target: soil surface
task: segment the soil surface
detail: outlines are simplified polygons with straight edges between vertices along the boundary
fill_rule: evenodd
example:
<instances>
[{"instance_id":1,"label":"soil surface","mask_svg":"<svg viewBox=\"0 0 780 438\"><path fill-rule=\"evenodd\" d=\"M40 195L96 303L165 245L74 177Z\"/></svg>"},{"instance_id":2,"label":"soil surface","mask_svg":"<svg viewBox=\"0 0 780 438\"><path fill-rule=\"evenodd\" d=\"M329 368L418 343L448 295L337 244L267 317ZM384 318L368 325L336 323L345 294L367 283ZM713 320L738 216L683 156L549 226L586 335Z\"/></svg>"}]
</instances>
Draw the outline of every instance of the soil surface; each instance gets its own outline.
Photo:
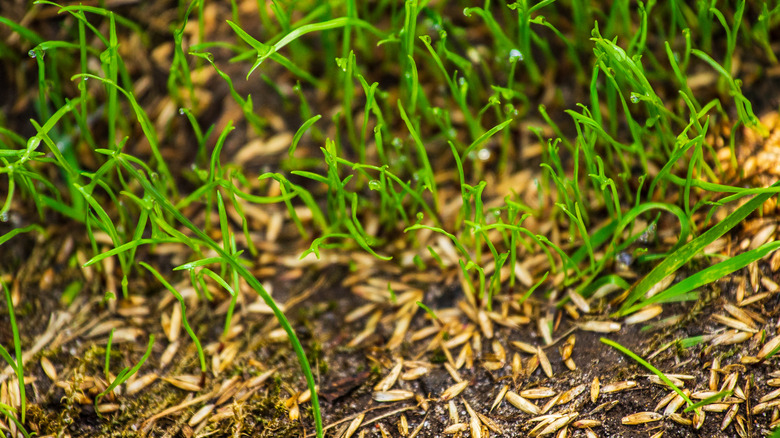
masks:
<instances>
[{"instance_id":1,"label":"soil surface","mask_svg":"<svg viewBox=\"0 0 780 438\"><path fill-rule=\"evenodd\" d=\"M527 436L536 435L622 437L654 436L675 437L765 437L780 411L762 398L780 386L776 359L761 360L761 346L777 336L780 256L773 255L701 290L702 302L666 306L653 323L608 325L615 292L589 301L589 313L573 305L554 306L566 291L521 302L521 290L508 290L497 298L491 310L478 306L463 290L457 265L425 270L379 261L362 252L323 251L320 259L297 257L308 248L290 222L272 233L270 219L257 217L258 227L250 233L260 251L253 261L253 273L281 304L305 348L317 379L326 435L341 436L353 423L361 436L480 436ZM94 252L82 226L47 212L45 233L24 233L1 245L0 274L13 299L24 351L28 430L43 436L150 436L163 437L314 436L311 406L297 359L273 315L254 292L243 283L227 337L222 335L231 295L210 282L211 299L200 298L185 276L165 275L186 299L186 317L206 352L207 372L201 373L197 350L182 326L179 302L147 272L136 268L129 277L128 296L122 297L121 270L111 259L91 267L82 267ZM131 1L116 10L147 28L152 56L127 66L134 76L152 81L139 100L145 107L165 107L166 56L155 57L171 44L167 21L177 15L175 2L151 2L149 7ZM698 417L681 411L639 424L627 424L635 413L664 412L660 402L672 393L644 367L600 340L603 336L628 348L671 376L698 401L726 388L733 392L721 403ZM765 186L778 179L779 118L771 113L763 119L772 132L767 140L746 132L740 136L739 165L767 154L742 183ZM10 129L28 134L36 79L34 63L26 59L21 74L2 69L9 93L0 102ZM255 108L277 134L295 132L301 121L262 81L237 81L239 95L270 96ZM749 248L758 234L774 240L778 216L773 203L719 241L723 254L734 255ZM212 104L198 115L205 127L215 122L217 133L238 112L223 81L215 75L199 86ZM167 135L161 147L169 158L192 154L193 137L184 120L158 112L153 121L180 135ZM141 247L136 256L165 273L190 259L191 253L177 246ZM248 173L263 173L268 165L240 154L254 133L241 122L226 144L223 157L234 157ZM106 388L105 355L111 332L110 377L141 360L153 335L151 354L135 376L110 394L98 397ZM19 198L8 221L0 224L0 234L41 220L32 202ZM39 32L55 40L63 18L42 7L31 19ZM245 78L249 65L227 63L228 53L215 52L215 59L232 77ZM213 6L213 35L225 34L229 7ZM14 399L13 371L8 366L0 376L0 393ZM753 103L757 113L774 109L777 96L761 92ZM13 345L9 315L0 311L0 344ZM777 75L767 74L749 85L752 90L775 90ZM709 262L701 257L676 276L677 281ZM181 168L173 170L185 190L189 163L179 160ZM315 105L326 107L334 98L308 90ZM643 273L616 266L614 270L633 282ZM1 12L19 21L26 10L17 5ZM285 206L272 205L263 213L272 218L285 215ZM129 141L128 153L146 154L141 141ZM744 322L748 328L739 331L725 324L723 317ZM703 336L694 346L682 346L678 340ZM202 205L188 211L203 224ZM415 304L419 300L434 310L437 320ZM551 427L552 423L567 416L566 427ZM279 84L292 82L280 72Z\"/></svg>"}]
</instances>

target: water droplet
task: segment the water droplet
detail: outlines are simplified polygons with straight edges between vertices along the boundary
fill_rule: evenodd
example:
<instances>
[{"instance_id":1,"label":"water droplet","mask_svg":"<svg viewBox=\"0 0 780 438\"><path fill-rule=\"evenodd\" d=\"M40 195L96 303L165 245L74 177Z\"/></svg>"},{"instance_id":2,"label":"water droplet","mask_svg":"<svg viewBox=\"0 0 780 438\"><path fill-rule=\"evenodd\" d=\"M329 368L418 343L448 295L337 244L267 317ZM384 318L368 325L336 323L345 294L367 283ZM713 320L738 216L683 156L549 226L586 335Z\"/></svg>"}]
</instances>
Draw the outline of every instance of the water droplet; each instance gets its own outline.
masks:
<instances>
[{"instance_id":1,"label":"water droplet","mask_svg":"<svg viewBox=\"0 0 780 438\"><path fill-rule=\"evenodd\" d=\"M4 223L9 221L9 215L7 211L3 211L5 212L0 213L0 222L2 222Z\"/></svg>"},{"instance_id":2,"label":"water droplet","mask_svg":"<svg viewBox=\"0 0 780 438\"><path fill-rule=\"evenodd\" d=\"M633 258L630 253L629 253L625 251L621 251L617 256L617 262L627 267L631 265L633 261Z\"/></svg>"},{"instance_id":3,"label":"water droplet","mask_svg":"<svg viewBox=\"0 0 780 438\"><path fill-rule=\"evenodd\" d=\"M178 111L180 115L184 115L186 111L184 108L179 108L179 110Z\"/></svg>"},{"instance_id":4,"label":"water droplet","mask_svg":"<svg viewBox=\"0 0 780 438\"><path fill-rule=\"evenodd\" d=\"M509 59L510 63L522 62L524 59L523 53L516 49L512 49L509 53Z\"/></svg>"},{"instance_id":5,"label":"water droplet","mask_svg":"<svg viewBox=\"0 0 780 438\"><path fill-rule=\"evenodd\" d=\"M28 51L28 53L29 57L34 58L38 57L37 56L36 51L32 49Z\"/></svg>"},{"instance_id":6,"label":"water droplet","mask_svg":"<svg viewBox=\"0 0 780 438\"><path fill-rule=\"evenodd\" d=\"M466 83L466 81L464 77L459 77L458 79L458 83L461 87L465 85Z\"/></svg>"},{"instance_id":7,"label":"water droplet","mask_svg":"<svg viewBox=\"0 0 780 438\"><path fill-rule=\"evenodd\" d=\"M657 231L657 223L653 221L647 228L639 238L639 241L646 244L651 242L655 240Z\"/></svg>"},{"instance_id":8,"label":"water droplet","mask_svg":"<svg viewBox=\"0 0 780 438\"><path fill-rule=\"evenodd\" d=\"M381 189L381 183L377 180L370 180L368 184L371 191L372 190L377 190L377 191Z\"/></svg>"},{"instance_id":9,"label":"water droplet","mask_svg":"<svg viewBox=\"0 0 780 438\"><path fill-rule=\"evenodd\" d=\"M640 98L639 97L636 93L632 92L630 96L630 101L635 104L639 102Z\"/></svg>"},{"instance_id":10,"label":"water droplet","mask_svg":"<svg viewBox=\"0 0 780 438\"><path fill-rule=\"evenodd\" d=\"M484 148L479 150L477 154L477 158L482 161L487 161L491 156L491 152L488 148Z\"/></svg>"},{"instance_id":11,"label":"water droplet","mask_svg":"<svg viewBox=\"0 0 780 438\"><path fill-rule=\"evenodd\" d=\"M159 176L157 172L152 172L150 175L150 179L154 182L158 181L159 180Z\"/></svg>"},{"instance_id":12,"label":"water droplet","mask_svg":"<svg viewBox=\"0 0 780 438\"><path fill-rule=\"evenodd\" d=\"M400 138L397 137L393 138L393 139L391 143L396 149L400 149L402 146L402 141Z\"/></svg>"},{"instance_id":13,"label":"water droplet","mask_svg":"<svg viewBox=\"0 0 780 438\"><path fill-rule=\"evenodd\" d=\"M347 64L348 62L346 58L336 58L336 62L339 68L344 72L348 71L347 70Z\"/></svg>"}]
</instances>

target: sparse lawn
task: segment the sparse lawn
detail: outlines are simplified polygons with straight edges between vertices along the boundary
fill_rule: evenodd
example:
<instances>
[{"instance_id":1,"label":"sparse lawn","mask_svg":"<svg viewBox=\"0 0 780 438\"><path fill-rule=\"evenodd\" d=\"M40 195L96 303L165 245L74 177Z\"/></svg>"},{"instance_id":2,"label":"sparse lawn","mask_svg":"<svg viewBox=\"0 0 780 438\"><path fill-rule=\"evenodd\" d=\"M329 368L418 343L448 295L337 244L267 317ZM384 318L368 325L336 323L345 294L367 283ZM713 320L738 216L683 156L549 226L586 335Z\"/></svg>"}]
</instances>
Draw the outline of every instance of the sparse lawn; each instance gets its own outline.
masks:
<instances>
[{"instance_id":1,"label":"sparse lawn","mask_svg":"<svg viewBox=\"0 0 780 438\"><path fill-rule=\"evenodd\" d=\"M311 1L101 1L89 3L9 0L0 5L0 222L0 286L8 309L0 315L0 428L9 436L465 436L766 436L780 424L780 377L777 373L780 241L776 241L780 182L779 2L538 2Z\"/></svg>"}]
</instances>

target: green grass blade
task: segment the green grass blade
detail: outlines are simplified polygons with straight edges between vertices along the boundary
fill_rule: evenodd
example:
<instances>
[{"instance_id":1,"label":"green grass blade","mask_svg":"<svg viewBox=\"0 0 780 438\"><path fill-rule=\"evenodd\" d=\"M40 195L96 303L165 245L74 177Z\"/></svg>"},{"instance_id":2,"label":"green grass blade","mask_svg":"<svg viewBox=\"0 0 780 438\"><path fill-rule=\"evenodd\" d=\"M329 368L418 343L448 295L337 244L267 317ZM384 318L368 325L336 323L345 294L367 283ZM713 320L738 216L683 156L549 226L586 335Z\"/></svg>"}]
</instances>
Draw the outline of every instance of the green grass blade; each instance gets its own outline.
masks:
<instances>
[{"instance_id":1,"label":"green grass blade","mask_svg":"<svg viewBox=\"0 0 780 438\"><path fill-rule=\"evenodd\" d=\"M745 219L749 214L758 208L774 194L770 193L763 193L757 195L738 208L723 220L696 238L686 244L670 255L641 280L633 285L628 291L628 295L622 306L614 316L624 316L628 314L628 310L637 301L654 285L667 276L673 273L699 253L708 245L723 235ZM780 181L774 183L771 187L780 187Z\"/></svg>"}]
</instances>

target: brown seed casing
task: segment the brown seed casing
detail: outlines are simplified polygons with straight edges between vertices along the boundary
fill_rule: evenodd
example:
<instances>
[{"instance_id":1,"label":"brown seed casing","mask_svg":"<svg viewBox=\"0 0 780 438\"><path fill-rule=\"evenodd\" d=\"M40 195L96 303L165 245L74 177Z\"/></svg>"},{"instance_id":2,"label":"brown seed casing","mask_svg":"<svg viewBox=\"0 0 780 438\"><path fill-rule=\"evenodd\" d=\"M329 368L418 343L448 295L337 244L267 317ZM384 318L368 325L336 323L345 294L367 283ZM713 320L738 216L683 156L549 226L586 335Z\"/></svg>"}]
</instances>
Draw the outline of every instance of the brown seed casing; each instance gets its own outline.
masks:
<instances>
[{"instance_id":1,"label":"brown seed casing","mask_svg":"<svg viewBox=\"0 0 780 438\"><path fill-rule=\"evenodd\" d=\"M449 400L459 395L467 388L469 384L469 380L464 380L453 385L449 387L442 393L441 400L444 401Z\"/></svg>"},{"instance_id":2,"label":"brown seed casing","mask_svg":"<svg viewBox=\"0 0 780 438\"><path fill-rule=\"evenodd\" d=\"M622 424L627 425L634 425L643 424L656 421L663 419L663 415L656 412L640 412L626 416L621 419Z\"/></svg>"},{"instance_id":3,"label":"brown seed casing","mask_svg":"<svg viewBox=\"0 0 780 438\"><path fill-rule=\"evenodd\" d=\"M533 415L538 415L541 413L541 409L536 405L524 398L518 394L512 391L508 391L505 396L506 400L511 404L522 411L528 414Z\"/></svg>"},{"instance_id":4,"label":"brown seed casing","mask_svg":"<svg viewBox=\"0 0 780 438\"><path fill-rule=\"evenodd\" d=\"M590 398L592 403L596 403L597 400L600 392L600 382L598 377L594 377L594 378L590 386Z\"/></svg>"},{"instance_id":5,"label":"brown seed casing","mask_svg":"<svg viewBox=\"0 0 780 438\"><path fill-rule=\"evenodd\" d=\"M610 393L617 392L633 388L637 386L637 381L626 380L628 381L621 381L612 383L605 385L601 388L601 393Z\"/></svg>"},{"instance_id":6,"label":"brown seed casing","mask_svg":"<svg viewBox=\"0 0 780 438\"><path fill-rule=\"evenodd\" d=\"M508 385L504 385L499 391L491 407L489 412L490 412L502 402L509 388L509 386Z\"/></svg>"},{"instance_id":7,"label":"brown seed casing","mask_svg":"<svg viewBox=\"0 0 780 438\"><path fill-rule=\"evenodd\" d=\"M581 384L568 390L563 393L557 403L557 404L562 405L568 403L573 400L583 392L584 392L587 387L585 384Z\"/></svg>"},{"instance_id":8,"label":"brown seed casing","mask_svg":"<svg viewBox=\"0 0 780 438\"><path fill-rule=\"evenodd\" d=\"M546 398L554 396L557 392L553 388L545 387L540 387L536 388L533 388L520 391L520 396L530 399L535 399Z\"/></svg>"},{"instance_id":9,"label":"brown seed casing","mask_svg":"<svg viewBox=\"0 0 780 438\"><path fill-rule=\"evenodd\" d=\"M375 385L374 390L380 392L387 391L393 387L401 373L403 365L403 361L399 360L386 376Z\"/></svg>"}]
</instances>

